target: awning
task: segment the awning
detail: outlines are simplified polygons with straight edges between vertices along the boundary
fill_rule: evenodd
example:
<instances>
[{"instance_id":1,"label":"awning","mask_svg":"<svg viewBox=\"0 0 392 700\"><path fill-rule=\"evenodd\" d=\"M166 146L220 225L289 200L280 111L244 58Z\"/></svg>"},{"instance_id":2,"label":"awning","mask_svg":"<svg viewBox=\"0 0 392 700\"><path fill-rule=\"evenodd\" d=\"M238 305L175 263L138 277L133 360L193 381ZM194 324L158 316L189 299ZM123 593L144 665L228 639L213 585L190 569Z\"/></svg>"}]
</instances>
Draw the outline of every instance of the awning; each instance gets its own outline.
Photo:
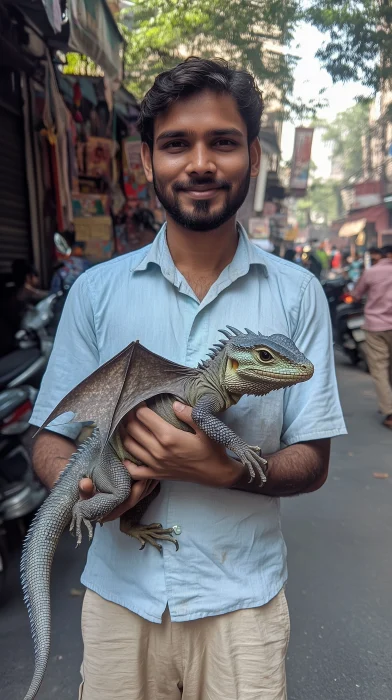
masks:
<instances>
[{"instance_id":1,"label":"awning","mask_svg":"<svg viewBox=\"0 0 392 700\"><path fill-rule=\"evenodd\" d=\"M123 72L123 38L118 29L112 14L107 5L105 0L67 0L70 33L68 42L70 49L88 56L102 68L108 78L121 81Z\"/></svg>"},{"instance_id":2,"label":"awning","mask_svg":"<svg viewBox=\"0 0 392 700\"><path fill-rule=\"evenodd\" d=\"M365 228L367 222L366 217L358 220L345 223L339 230L339 237L349 237L356 236L362 232Z\"/></svg>"}]
</instances>

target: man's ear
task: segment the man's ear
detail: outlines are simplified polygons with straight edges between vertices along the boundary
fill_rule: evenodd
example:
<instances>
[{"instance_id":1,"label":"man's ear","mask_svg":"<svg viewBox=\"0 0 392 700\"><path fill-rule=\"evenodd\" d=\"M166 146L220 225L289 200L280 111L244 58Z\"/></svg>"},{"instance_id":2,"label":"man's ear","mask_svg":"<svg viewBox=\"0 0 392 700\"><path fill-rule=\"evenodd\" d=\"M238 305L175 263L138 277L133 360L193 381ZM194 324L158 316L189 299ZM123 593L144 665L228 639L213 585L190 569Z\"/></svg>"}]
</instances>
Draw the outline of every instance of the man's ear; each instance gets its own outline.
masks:
<instances>
[{"instance_id":1,"label":"man's ear","mask_svg":"<svg viewBox=\"0 0 392 700\"><path fill-rule=\"evenodd\" d=\"M260 143L258 138L256 137L250 146L250 155L251 173L251 177L254 178L258 176L260 166L261 154L261 148Z\"/></svg>"},{"instance_id":2,"label":"man's ear","mask_svg":"<svg viewBox=\"0 0 392 700\"><path fill-rule=\"evenodd\" d=\"M146 178L149 183L153 183L152 154L150 148L146 142L142 142L141 147L141 157L144 170Z\"/></svg>"}]
</instances>

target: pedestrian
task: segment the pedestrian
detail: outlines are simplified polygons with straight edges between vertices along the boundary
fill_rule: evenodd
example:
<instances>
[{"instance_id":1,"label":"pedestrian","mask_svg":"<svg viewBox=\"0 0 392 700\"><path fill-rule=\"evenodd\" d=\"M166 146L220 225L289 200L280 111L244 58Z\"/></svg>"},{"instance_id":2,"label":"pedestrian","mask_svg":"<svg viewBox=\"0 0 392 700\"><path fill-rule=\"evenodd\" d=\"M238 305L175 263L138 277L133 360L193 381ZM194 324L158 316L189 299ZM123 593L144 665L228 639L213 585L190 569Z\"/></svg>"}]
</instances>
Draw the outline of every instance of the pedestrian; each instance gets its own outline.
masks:
<instances>
[{"instance_id":1,"label":"pedestrian","mask_svg":"<svg viewBox=\"0 0 392 700\"><path fill-rule=\"evenodd\" d=\"M361 276L364 267L362 258L357 251L353 255L349 266L348 273L348 277L350 281L355 285Z\"/></svg>"},{"instance_id":2,"label":"pedestrian","mask_svg":"<svg viewBox=\"0 0 392 700\"><path fill-rule=\"evenodd\" d=\"M195 700L208 697L212 700L282 700L286 698L285 657L289 636L289 619L284 589L287 577L285 548L280 527L279 497L312 492L321 487L327 477L331 437L345 432L336 386L327 302L319 282L308 272L254 246L235 217L259 168L262 97L250 73L231 69L225 61L192 58L159 75L142 102L139 121L144 171L165 211L167 221L151 245L92 268L78 278L69 293L46 374L31 421L39 426L60 399L85 377L135 339L173 361L195 366L219 336L219 329L227 324L290 336L315 365L314 377L307 383L263 398L245 397L224 416L250 444L259 444L270 465L265 489L248 480L241 465L192 423L190 408L175 402L175 413L192 428L190 433L173 428L144 405L122 422L123 446L143 464L125 463L134 481L131 496L95 534L82 580L86 588L82 618L84 648L82 700ZM161 556L152 546L140 553L137 542L120 532L118 516L151 492L159 480L162 491L149 508L146 520L173 527L180 540L179 551L168 545ZM35 443L34 464L39 477L51 487L74 451L80 423L46 430ZM83 479L80 486L82 497L92 496L92 482Z\"/></svg>"},{"instance_id":3,"label":"pedestrian","mask_svg":"<svg viewBox=\"0 0 392 700\"><path fill-rule=\"evenodd\" d=\"M382 256L382 252L380 248L376 247L373 246L368 249L367 253L369 254L370 262L371 266L375 265L376 264L381 260Z\"/></svg>"},{"instance_id":4,"label":"pedestrian","mask_svg":"<svg viewBox=\"0 0 392 700\"><path fill-rule=\"evenodd\" d=\"M330 258L330 265L333 270L341 269L342 265L342 256L340 251L337 247L336 245L333 245L331 249Z\"/></svg>"},{"instance_id":5,"label":"pedestrian","mask_svg":"<svg viewBox=\"0 0 392 700\"><path fill-rule=\"evenodd\" d=\"M365 343L366 357L370 372L374 380L380 412L385 416L383 423L387 428L392 429L392 244L381 249L382 259L364 272L353 292L354 298L359 301L366 296L364 329L366 338Z\"/></svg>"}]
</instances>

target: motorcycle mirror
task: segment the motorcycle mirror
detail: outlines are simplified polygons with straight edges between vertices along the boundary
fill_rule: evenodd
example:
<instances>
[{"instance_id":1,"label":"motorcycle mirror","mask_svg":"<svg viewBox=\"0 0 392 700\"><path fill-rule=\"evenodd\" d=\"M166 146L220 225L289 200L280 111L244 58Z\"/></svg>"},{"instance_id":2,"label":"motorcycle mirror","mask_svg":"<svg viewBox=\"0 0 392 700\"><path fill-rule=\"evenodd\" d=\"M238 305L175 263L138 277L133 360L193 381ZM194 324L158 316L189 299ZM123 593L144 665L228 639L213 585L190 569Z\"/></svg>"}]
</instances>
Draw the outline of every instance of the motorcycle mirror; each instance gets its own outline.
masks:
<instances>
[{"instance_id":1,"label":"motorcycle mirror","mask_svg":"<svg viewBox=\"0 0 392 700\"><path fill-rule=\"evenodd\" d=\"M64 255L69 256L71 255L72 251L71 247L68 244L66 240L60 233L56 232L54 235L54 243L57 249L60 253Z\"/></svg>"}]
</instances>

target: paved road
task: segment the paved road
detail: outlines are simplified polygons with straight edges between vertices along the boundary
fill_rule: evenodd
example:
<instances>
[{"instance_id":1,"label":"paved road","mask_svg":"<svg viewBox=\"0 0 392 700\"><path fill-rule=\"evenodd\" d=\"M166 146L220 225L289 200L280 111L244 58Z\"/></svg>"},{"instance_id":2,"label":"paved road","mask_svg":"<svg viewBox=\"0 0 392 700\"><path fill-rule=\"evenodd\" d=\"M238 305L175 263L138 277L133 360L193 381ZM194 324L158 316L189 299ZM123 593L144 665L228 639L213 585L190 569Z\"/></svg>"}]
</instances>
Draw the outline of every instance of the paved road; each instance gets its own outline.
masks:
<instances>
[{"instance_id":1,"label":"paved road","mask_svg":"<svg viewBox=\"0 0 392 700\"><path fill-rule=\"evenodd\" d=\"M292 635L288 658L289 700L392 700L392 673L390 656L392 647L392 433L380 426L380 418L375 411L375 398L370 378L359 370L350 368L338 357L339 382L349 435L334 441L331 475L325 487L316 494L285 501L283 507L283 526L288 546L290 574L288 593L292 622ZM82 650L79 629L81 602L79 576L85 553L75 554L73 539L64 538L55 561L53 581L53 643L50 664L39 698L43 700L76 700L80 659ZM8 583L8 600L0 610L0 697L5 700L22 700L29 681L32 667L32 652L26 615L19 592L17 562L15 556ZM391 473L388 480L374 479L373 471Z\"/></svg>"}]
</instances>

